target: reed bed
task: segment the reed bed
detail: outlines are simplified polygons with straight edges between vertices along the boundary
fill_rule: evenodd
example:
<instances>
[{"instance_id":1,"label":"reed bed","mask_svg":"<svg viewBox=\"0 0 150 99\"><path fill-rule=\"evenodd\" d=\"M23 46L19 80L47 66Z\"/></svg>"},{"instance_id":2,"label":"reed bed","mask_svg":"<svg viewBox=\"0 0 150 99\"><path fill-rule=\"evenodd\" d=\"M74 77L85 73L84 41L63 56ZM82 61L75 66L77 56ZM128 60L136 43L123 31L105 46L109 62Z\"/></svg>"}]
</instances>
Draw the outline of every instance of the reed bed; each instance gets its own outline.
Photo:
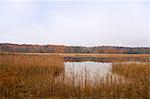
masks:
<instances>
[{"instance_id":1,"label":"reed bed","mask_svg":"<svg viewBox=\"0 0 150 99\"><path fill-rule=\"evenodd\" d=\"M22 55L10 54L12 55L6 54L1 54L0 57L0 87L1 91L0 96L3 97L25 97L38 96L43 94L42 92L46 90L48 86L52 83L53 80L55 76L59 76L60 73L63 72L64 68L63 60L61 57L54 55L48 56L30 55Z\"/></svg>"},{"instance_id":2,"label":"reed bed","mask_svg":"<svg viewBox=\"0 0 150 99\"><path fill-rule=\"evenodd\" d=\"M148 99L149 96L150 98L150 86L149 88L150 84L150 66L149 62L129 62L127 63L124 62L120 63L113 63L112 68L112 72L116 74L121 75L127 80L131 82L129 83L132 83L133 92L132 93L137 97L143 97Z\"/></svg>"},{"instance_id":3,"label":"reed bed","mask_svg":"<svg viewBox=\"0 0 150 99\"><path fill-rule=\"evenodd\" d=\"M32 55L38 55L45 56L54 55L58 55L64 58L64 61L68 61L73 62L71 61L75 62L74 61L78 62L87 61L91 61L106 62L125 62L134 61L149 62L150 54L92 54L88 53L90 54L76 53L14 53L17 54Z\"/></svg>"},{"instance_id":4,"label":"reed bed","mask_svg":"<svg viewBox=\"0 0 150 99\"><path fill-rule=\"evenodd\" d=\"M143 63L137 63L133 62L127 63L113 63L112 66L112 73L107 75L103 77L99 77L98 74L95 74L94 79L90 80L88 74L90 73L84 67L83 71L83 75L82 73L80 77L75 76L73 71L70 70L73 76L69 77L65 75L64 66L64 62L62 57L55 55L31 55L5 54L0 54L0 98L56 98L82 98L86 99L93 98L91 99L108 98L127 98L136 99L143 98L148 99L150 90L149 89L149 68L150 68L149 64L145 62ZM81 79L77 81L78 78L82 78ZM118 76L113 76L116 75Z\"/></svg>"}]
</instances>

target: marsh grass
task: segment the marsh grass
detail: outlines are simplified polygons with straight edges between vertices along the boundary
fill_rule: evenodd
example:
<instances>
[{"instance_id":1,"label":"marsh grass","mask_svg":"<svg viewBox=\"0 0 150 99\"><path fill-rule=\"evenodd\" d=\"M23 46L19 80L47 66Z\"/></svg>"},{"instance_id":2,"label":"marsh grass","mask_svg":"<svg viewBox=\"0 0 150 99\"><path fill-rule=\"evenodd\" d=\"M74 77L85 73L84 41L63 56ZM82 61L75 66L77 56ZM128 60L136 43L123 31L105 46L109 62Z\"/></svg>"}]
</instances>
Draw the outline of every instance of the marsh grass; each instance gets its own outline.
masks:
<instances>
[{"instance_id":1,"label":"marsh grass","mask_svg":"<svg viewBox=\"0 0 150 99\"><path fill-rule=\"evenodd\" d=\"M149 89L149 70L150 68L149 63L144 62L144 63L131 62L129 63L113 63L112 66L112 74L108 74L104 77L99 77L97 73L92 80L88 77L89 72L84 68L83 67L83 72L81 75L80 79L76 85L76 79L78 79L77 75L74 75L74 74L73 70L70 70L73 76L69 76L69 77L64 74L64 62L62 57L55 55L28 55L4 54L0 54L0 98L51 98L82 98L86 99L93 98L91 99L108 98L127 98L136 99L143 98L148 99L150 90ZM118 75L119 77L114 76L114 75Z\"/></svg>"},{"instance_id":2,"label":"marsh grass","mask_svg":"<svg viewBox=\"0 0 150 99\"><path fill-rule=\"evenodd\" d=\"M43 95L43 91L45 91L52 82L53 84L53 79L58 76L59 76L60 73L63 72L64 68L63 63L63 59L60 57L55 55L47 56L29 55L19 55L11 54L13 55L5 54L1 54L0 57L0 81L1 93L1 97L10 97L8 96L15 97L27 97Z\"/></svg>"},{"instance_id":3,"label":"marsh grass","mask_svg":"<svg viewBox=\"0 0 150 99\"><path fill-rule=\"evenodd\" d=\"M116 74L121 75L126 79L132 84L132 88L131 86L132 89L129 91L133 90L133 92L131 93L133 93L135 97L141 97L148 98L150 95L150 86L149 88L150 84L150 67L149 62L130 62L128 63L113 63L112 68L112 72Z\"/></svg>"}]
</instances>

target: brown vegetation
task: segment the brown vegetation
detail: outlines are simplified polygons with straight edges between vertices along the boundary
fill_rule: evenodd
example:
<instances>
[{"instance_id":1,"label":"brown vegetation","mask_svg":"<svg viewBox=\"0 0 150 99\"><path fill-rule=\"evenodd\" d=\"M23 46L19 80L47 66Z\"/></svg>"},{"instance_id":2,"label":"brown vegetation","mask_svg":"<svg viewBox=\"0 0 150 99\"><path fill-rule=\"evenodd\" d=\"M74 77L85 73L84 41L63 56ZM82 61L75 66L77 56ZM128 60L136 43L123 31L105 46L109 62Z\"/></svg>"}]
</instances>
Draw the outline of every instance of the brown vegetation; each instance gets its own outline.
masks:
<instances>
[{"instance_id":1,"label":"brown vegetation","mask_svg":"<svg viewBox=\"0 0 150 99\"><path fill-rule=\"evenodd\" d=\"M150 55L148 54L62 54L62 56L64 56L67 61L72 61L70 60L74 61L78 60L76 61L85 61L83 60L89 61L93 61L108 62L116 62L127 61L125 62L132 61L149 61Z\"/></svg>"},{"instance_id":2,"label":"brown vegetation","mask_svg":"<svg viewBox=\"0 0 150 99\"><path fill-rule=\"evenodd\" d=\"M141 97L142 99L142 97L146 99L148 99L148 96L150 99L150 67L149 62L142 62L144 63L136 62L131 62L127 63L113 63L112 68L112 72L116 74L121 75L126 79L131 82L132 87L131 88L129 91L131 91L131 94L136 97Z\"/></svg>"},{"instance_id":3,"label":"brown vegetation","mask_svg":"<svg viewBox=\"0 0 150 99\"><path fill-rule=\"evenodd\" d=\"M143 63L113 63L112 66L112 73L117 75L121 77L113 77L113 75L109 74L105 77L101 78L97 76L94 77L94 81L90 81L89 77L86 74L83 79L77 84L74 83L76 77L68 78L64 76L63 70L64 66L63 65L63 61L62 57L54 55L28 55L4 54L0 54L0 98L26 98L35 97L33 98L39 97L43 98L48 97L73 98L93 98L97 99L101 97L108 98L149 98L149 69L150 67L147 62ZM88 71L85 70L84 73L85 71L88 75ZM95 82L96 83L91 83L91 82Z\"/></svg>"},{"instance_id":4,"label":"brown vegetation","mask_svg":"<svg viewBox=\"0 0 150 99\"><path fill-rule=\"evenodd\" d=\"M6 54L0 54L0 81L1 97L23 97L29 97L36 94L36 96L42 92L50 83L51 79L53 76L57 76L62 72L63 72L64 67L63 64L63 59L60 57L55 55L47 56L29 55L20 55L10 54L12 55Z\"/></svg>"},{"instance_id":5,"label":"brown vegetation","mask_svg":"<svg viewBox=\"0 0 150 99\"><path fill-rule=\"evenodd\" d=\"M15 53L13 54L20 55L39 55L43 56L54 55L58 55L64 58L64 61L92 61L107 62L116 62L127 61L125 62L132 61L136 61L149 62L150 54L80 54L76 53L72 54L66 53ZM6 53L4 54L8 54L10 53Z\"/></svg>"},{"instance_id":6,"label":"brown vegetation","mask_svg":"<svg viewBox=\"0 0 150 99\"><path fill-rule=\"evenodd\" d=\"M23 45L16 44L4 43L0 43L0 52L11 52L28 53L91 53L112 54L150 54L150 48L148 47L127 47L111 46L100 46L90 47L74 46L55 45L37 45L21 44Z\"/></svg>"}]
</instances>

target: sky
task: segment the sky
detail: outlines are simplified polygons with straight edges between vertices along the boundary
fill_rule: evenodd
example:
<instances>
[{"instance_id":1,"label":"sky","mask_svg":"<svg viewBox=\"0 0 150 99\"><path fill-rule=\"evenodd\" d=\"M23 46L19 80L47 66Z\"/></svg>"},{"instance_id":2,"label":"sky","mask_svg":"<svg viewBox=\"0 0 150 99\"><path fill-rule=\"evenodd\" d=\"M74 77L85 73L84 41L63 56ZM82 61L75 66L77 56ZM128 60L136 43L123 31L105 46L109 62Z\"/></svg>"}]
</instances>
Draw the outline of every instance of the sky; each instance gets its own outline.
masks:
<instances>
[{"instance_id":1,"label":"sky","mask_svg":"<svg viewBox=\"0 0 150 99\"><path fill-rule=\"evenodd\" d=\"M6 43L29 44L38 44L42 45L49 44L63 45L86 46L101 46L105 45L116 46L143 47L150 47L150 4L149 0L93 0L95 1L85 0L55 0L57 1L51 0L14 0L0 0L0 43Z\"/></svg>"}]
</instances>

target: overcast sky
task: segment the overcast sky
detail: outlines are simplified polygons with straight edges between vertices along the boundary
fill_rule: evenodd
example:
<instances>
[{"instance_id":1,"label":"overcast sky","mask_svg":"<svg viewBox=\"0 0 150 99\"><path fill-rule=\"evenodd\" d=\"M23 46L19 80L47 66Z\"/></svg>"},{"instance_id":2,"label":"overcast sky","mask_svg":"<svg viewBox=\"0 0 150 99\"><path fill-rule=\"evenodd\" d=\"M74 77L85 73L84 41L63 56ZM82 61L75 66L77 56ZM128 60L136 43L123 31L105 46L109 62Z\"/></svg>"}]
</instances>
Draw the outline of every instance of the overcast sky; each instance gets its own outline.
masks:
<instances>
[{"instance_id":1,"label":"overcast sky","mask_svg":"<svg viewBox=\"0 0 150 99\"><path fill-rule=\"evenodd\" d=\"M59 0L55 1L32 1L28 0L26 1L0 0L0 43L5 43L34 44L56 44L70 45L93 46L109 45L122 46L130 46L132 47L137 46L150 47L150 4L149 0L110 0L88 1L84 0L80 1L76 1L72 0L68 1Z\"/></svg>"}]
</instances>

